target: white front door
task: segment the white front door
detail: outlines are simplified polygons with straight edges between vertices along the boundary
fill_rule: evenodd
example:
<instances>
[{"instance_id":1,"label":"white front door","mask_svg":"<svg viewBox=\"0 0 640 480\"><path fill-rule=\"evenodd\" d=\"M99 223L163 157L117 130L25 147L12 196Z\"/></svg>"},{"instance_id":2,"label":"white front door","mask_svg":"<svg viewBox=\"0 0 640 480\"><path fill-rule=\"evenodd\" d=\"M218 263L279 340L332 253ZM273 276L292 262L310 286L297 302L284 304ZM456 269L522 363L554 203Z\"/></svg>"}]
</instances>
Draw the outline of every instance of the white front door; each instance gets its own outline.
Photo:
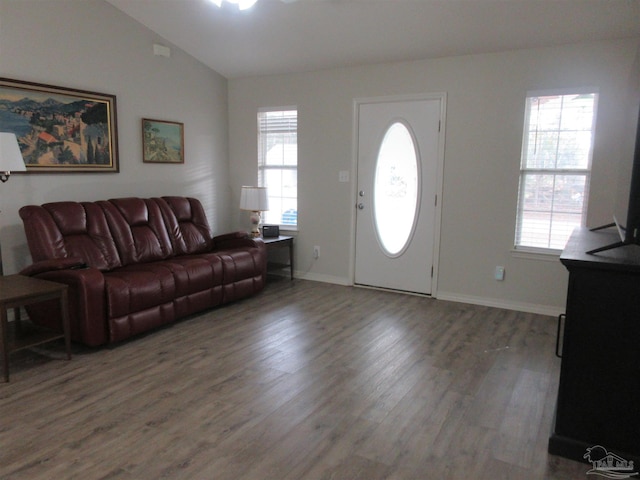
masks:
<instances>
[{"instance_id":1,"label":"white front door","mask_svg":"<svg viewBox=\"0 0 640 480\"><path fill-rule=\"evenodd\" d=\"M355 266L355 281L357 285L370 286L424 294L432 293L437 204L437 191L442 137L440 129L444 96L431 96L427 98L384 101L363 101L357 104L358 137Z\"/></svg>"}]
</instances>

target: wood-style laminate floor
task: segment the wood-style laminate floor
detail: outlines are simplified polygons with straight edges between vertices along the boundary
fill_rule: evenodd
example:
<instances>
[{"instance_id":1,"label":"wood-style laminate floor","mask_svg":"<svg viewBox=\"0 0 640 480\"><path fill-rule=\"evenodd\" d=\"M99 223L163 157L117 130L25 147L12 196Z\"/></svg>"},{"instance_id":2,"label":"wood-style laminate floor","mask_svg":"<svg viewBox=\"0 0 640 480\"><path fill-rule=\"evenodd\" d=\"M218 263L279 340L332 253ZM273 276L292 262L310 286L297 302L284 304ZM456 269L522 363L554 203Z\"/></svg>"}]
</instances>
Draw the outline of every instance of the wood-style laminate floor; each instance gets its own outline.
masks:
<instances>
[{"instance_id":1,"label":"wood-style laminate floor","mask_svg":"<svg viewBox=\"0 0 640 480\"><path fill-rule=\"evenodd\" d=\"M559 375L559 361L554 355L556 321L550 317L301 280L276 280L258 296L223 307L109 349L88 350L75 345L73 359L67 363L61 343L13 358L10 384L0 384L0 478L37 480L96 479L278 479L394 480L405 479L584 479L590 466L546 454Z\"/></svg>"}]
</instances>

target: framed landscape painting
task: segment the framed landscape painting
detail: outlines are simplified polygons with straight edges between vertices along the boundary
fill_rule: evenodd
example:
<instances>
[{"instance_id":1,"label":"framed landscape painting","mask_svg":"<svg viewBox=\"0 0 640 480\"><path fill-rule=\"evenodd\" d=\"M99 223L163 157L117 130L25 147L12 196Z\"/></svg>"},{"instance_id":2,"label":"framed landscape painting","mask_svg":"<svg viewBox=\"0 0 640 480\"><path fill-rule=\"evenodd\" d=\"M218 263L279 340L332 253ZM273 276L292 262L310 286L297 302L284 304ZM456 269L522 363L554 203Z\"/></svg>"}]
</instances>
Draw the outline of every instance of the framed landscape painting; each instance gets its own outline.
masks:
<instances>
[{"instance_id":1,"label":"framed landscape painting","mask_svg":"<svg viewBox=\"0 0 640 480\"><path fill-rule=\"evenodd\" d=\"M143 151L143 162L150 163L180 164L184 163L184 123L147 119L142 119Z\"/></svg>"},{"instance_id":2,"label":"framed landscape painting","mask_svg":"<svg viewBox=\"0 0 640 480\"><path fill-rule=\"evenodd\" d=\"M116 119L116 95L104 94L2 78L0 78L0 131L16 134L20 148L28 173L75 172L119 172L118 157Z\"/></svg>"}]
</instances>

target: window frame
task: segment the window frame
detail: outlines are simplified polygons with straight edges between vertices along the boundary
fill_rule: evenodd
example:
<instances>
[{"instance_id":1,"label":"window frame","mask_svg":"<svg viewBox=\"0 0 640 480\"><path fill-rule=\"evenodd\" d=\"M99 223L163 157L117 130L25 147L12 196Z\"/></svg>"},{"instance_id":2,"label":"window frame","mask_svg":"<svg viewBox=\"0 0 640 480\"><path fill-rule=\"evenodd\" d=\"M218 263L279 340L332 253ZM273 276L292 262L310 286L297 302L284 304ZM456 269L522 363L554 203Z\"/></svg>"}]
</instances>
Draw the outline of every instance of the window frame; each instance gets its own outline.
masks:
<instances>
[{"instance_id":1,"label":"window frame","mask_svg":"<svg viewBox=\"0 0 640 480\"><path fill-rule=\"evenodd\" d=\"M267 187L268 195L270 198L277 197L281 199L285 198L289 199L293 197L286 197L279 195L271 195L266 180L266 172L271 171L285 171L294 172L297 179L298 167L297 152L296 155L296 161L295 165L268 165L266 162L266 152L263 151L264 144L262 140L262 136L264 132L262 128L261 115L267 113L286 112L295 111L296 115L296 153L299 149L298 140L297 141L299 112L298 106L293 105L288 106L268 107L262 107L258 109L256 118L257 120L257 136L258 150L257 154L258 172L258 185L262 187ZM297 231L298 227L298 195L297 180L296 181L296 224L284 223L281 222L277 223L281 230L288 231Z\"/></svg>"},{"instance_id":2,"label":"window frame","mask_svg":"<svg viewBox=\"0 0 640 480\"><path fill-rule=\"evenodd\" d=\"M527 91L525 99L525 109L523 125L522 147L521 151L518 181L518 193L513 251L518 254L539 256L552 255L559 255L563 250L552 247L531 246L521 244L524 206L525 185L527 176L532 175L551 175L555 178L559 176L577 176L584 177L584 189L580 219L580 226L586 225L591 177L599 98L599 89L595 87L581 87L577 88L570 88ZM529 141L532 123L531 114L531 99L537 97L584 95L594 95L593 112L590 131L591 137L587 160L587 166L583 168L561 168L527 167ZM548 232L549 238L553 233L553 229L550 225ZM557 151L561 145L558 141ZM554 192L552 203L556 198ZM549 212L553 215L554 209ZM563 131L559 128L558 133Z\"/></svg>"}]
</instances>

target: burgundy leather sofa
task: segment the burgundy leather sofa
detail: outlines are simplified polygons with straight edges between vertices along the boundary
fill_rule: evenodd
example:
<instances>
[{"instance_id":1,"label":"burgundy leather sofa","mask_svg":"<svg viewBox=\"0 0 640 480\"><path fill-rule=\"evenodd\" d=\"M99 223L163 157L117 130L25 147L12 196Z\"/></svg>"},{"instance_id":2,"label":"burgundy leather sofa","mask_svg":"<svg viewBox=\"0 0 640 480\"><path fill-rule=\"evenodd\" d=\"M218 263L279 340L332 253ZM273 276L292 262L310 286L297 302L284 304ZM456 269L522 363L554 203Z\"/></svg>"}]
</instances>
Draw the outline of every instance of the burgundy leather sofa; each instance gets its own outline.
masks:
<instances>
[{"instance_id":1,"label":"burgundy leather sofa","mask_svg":"<svg viewBox=\"0 0 640 480\"><path fill-rule=\"evenodd\" d=\"M93 202L59 202L21 208L19 212L23 222L29 248L34 263L20 273L69 285L69 305L72 339L90 346L114 343L198 312L255 294L264 288L266 277L266 249L261 239L251 239L245 231L213 237L201 203L197 199L181 197L124 198ZM29 315L35 323L60 329L60 313L52 302L29 307Z\"/></svg>"}]
</instances>

